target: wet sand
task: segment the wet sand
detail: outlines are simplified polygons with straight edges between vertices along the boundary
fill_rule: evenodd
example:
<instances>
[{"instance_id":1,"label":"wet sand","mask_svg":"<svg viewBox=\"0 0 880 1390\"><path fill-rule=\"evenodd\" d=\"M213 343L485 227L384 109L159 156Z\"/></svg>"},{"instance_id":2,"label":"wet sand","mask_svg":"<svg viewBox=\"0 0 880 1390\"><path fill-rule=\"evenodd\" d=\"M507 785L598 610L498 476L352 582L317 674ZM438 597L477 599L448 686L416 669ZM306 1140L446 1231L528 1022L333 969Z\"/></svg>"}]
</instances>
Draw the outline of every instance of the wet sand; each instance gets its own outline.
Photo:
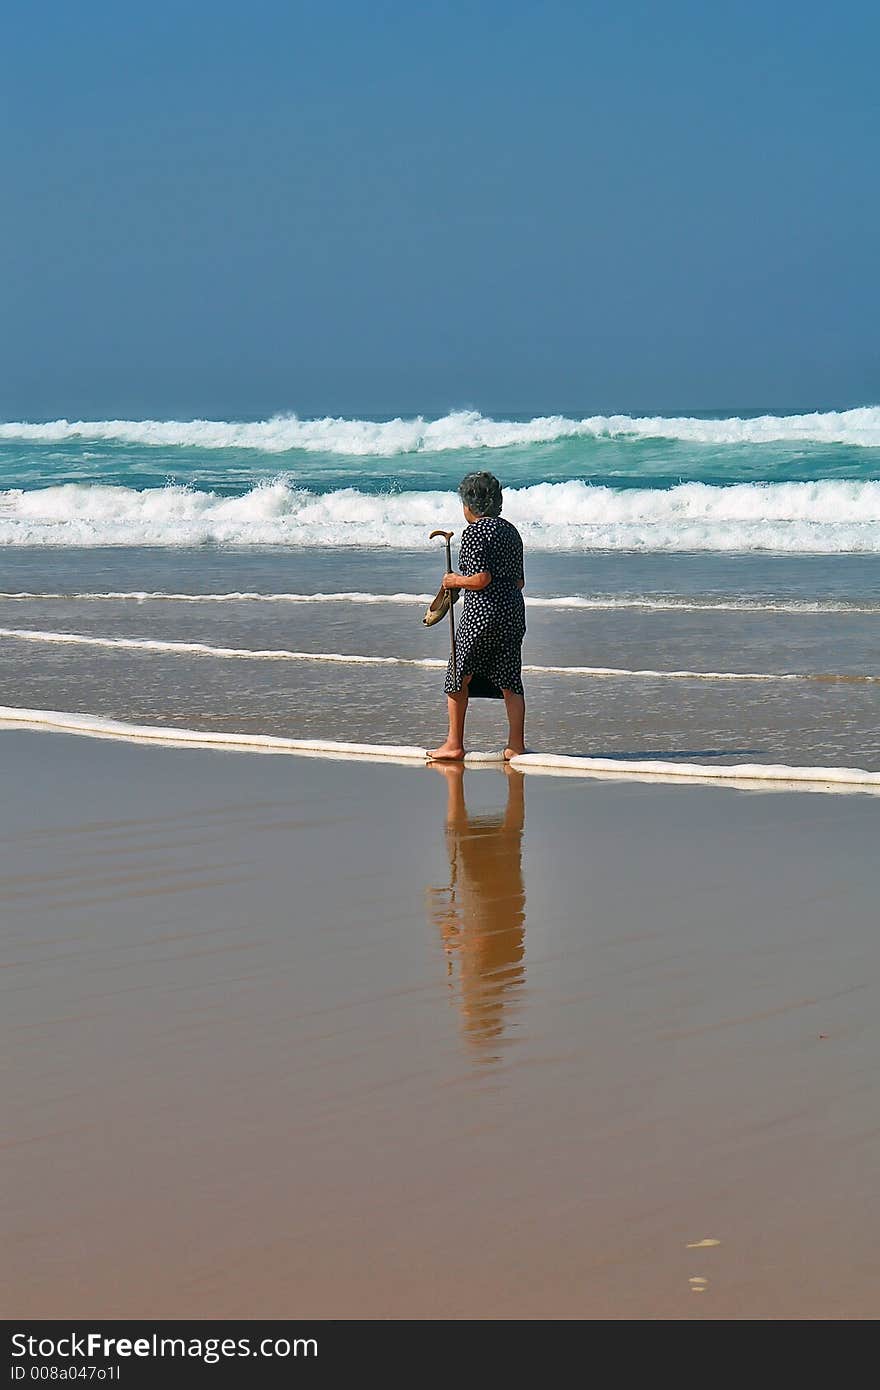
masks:
<instances>
[{"instance_id":1,"label":"wet sand","mask_svg":"<svg viewBox=\"0 0 880 1390\"><path fill-rule=\"evenodd\" d=\"M880 936L877 931L879 799L869 797L600 782L489 771L452 772L277 756L139 748L60 735L0 732L4 792L0 812L4 1091L2 1304L6 1317L875 1318L880 1283L872 1216L880 1157Z\"/></svg>"}]
</instances>

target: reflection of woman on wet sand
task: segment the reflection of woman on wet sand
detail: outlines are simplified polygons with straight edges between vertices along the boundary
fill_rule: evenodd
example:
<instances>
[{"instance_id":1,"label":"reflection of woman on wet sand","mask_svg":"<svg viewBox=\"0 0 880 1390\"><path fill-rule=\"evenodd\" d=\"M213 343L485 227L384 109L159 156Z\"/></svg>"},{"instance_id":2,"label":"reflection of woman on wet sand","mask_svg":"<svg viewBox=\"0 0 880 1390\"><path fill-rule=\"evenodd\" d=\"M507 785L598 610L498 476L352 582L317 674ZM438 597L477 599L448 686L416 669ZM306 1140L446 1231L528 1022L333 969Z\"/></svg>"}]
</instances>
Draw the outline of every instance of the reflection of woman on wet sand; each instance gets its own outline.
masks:
<instances>
[{"instance_id":1,"label":"reflection of woman on wet sand","mask_svg":"<svg viewBox=\"0 0 880 1390\"><path fill-rule=\"evenodd\" d=\"M439 927L450 965L450 973L458 977L458 994L465 1036L474 1047L482 1050L503 1036L505 1004L513 1002L524 984L525 893L521 857L524 816L524 775L507 767L507 805L504 814L468 815L464 795L464 769L460 764L434 765L446 779L448 793L446 831L450 865L450 887L429 890L431 918Z\"/></svg>"}]
</instances>

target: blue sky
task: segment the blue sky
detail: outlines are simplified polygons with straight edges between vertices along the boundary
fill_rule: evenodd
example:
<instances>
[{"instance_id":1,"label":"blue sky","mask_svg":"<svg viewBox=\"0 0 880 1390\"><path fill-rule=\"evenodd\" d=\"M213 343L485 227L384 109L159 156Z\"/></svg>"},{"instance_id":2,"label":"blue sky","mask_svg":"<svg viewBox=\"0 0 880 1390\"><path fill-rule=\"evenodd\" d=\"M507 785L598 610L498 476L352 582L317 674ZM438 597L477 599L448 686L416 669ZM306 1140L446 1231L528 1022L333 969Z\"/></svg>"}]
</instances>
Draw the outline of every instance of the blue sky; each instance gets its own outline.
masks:
<instances>
[{"instance_id":1,"label":"blue sky","mask_svg":"<svg viewBox=\"0 0 880 1390\"><path fill-rule=\"evenodd\" d=\"M0 237L0 415L216 414L437 412L465 404L491 411L841 406L880 401L880 319L877 53L880 9L866 0L702 3L590 3L364 3L188 0L49 2L5 11Z\"/></svg>"}]
</instances>

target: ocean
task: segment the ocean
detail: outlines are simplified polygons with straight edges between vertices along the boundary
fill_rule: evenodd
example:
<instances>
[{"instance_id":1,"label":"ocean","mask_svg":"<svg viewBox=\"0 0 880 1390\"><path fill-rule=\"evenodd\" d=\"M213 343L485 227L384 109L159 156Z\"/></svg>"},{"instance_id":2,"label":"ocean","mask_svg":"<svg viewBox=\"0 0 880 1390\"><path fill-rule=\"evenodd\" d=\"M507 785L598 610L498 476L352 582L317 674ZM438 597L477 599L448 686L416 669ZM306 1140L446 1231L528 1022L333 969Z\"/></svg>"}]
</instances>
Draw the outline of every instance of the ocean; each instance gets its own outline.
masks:
<instances>
[{"instance_id":1,"label":"ocean","mask_svg":"<svg viewBox=\"0 0 880 1390\"><path fill-rule=\"evenodd\" d=\"M61 711L100 728L101 721L253 737L430 747L444 732L442 681L448 630L421 626L422 610L442 574L442 547L427 540L432 528L463 529L455 488L464 472L490 468L505 484L505 515L519 527L526 545L528 740L535 750L593 758L716 767L747 765L880 770L880 659L880 406L835 412L508 418L461 411L436 419L301 419L289 415L256 422L125 420L0 423L0 701L7 711ZM501 745L501 714L493 702L473 702L469 744L490 749Z\"/></svg>"}]
</instances>

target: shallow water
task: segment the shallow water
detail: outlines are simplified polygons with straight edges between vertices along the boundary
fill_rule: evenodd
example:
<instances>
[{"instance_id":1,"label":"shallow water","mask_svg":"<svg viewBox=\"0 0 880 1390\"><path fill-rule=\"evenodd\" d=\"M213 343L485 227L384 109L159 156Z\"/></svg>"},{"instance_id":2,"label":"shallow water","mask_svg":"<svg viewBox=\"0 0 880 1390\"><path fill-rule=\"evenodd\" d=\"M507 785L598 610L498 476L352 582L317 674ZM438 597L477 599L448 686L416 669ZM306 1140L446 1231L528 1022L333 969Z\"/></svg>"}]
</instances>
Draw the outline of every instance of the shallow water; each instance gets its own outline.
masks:
<instances>
[{"instance_id":1,"label":"shallow water","mask_svg":"<svg viewBox=\"0 0 880 1390\"><path fill-rule=\"evenodd\" d=\"M428 631L421 624L422 602L438 575L434 554L159 552L5 552L1 588L28 597L0 598L0 678L6 706L59 709L158 725L341 740L433 745L443 731L442 678L448 638L445 624ZM614 668L616 676L539 670L527 673L530 746L549 751L615 755L640 751L662 757L880 768L880 686L869 679L879 676L877 564L863 559L635 557L530 558L528 596L539 601L560 593L575 603L642 603L635 607L530 607L524 658L531 666ZM498 747L503 736L503 712L497 702L473 701L469 737L471 746ZM406 595L394 602L290 602L287 594ZM370 666L344 660L356 656L437 664ZM271 596L191 602L198 594ZM340 658L329 662L294 659L311 653ZM158 650L138 650L124 643L160 643ZM143 592L175 594L176 598L137 598ZM738 674L764 679L697 679ZM108 593L133 597L81 597Z\"/></svg>"}]
</instances>

